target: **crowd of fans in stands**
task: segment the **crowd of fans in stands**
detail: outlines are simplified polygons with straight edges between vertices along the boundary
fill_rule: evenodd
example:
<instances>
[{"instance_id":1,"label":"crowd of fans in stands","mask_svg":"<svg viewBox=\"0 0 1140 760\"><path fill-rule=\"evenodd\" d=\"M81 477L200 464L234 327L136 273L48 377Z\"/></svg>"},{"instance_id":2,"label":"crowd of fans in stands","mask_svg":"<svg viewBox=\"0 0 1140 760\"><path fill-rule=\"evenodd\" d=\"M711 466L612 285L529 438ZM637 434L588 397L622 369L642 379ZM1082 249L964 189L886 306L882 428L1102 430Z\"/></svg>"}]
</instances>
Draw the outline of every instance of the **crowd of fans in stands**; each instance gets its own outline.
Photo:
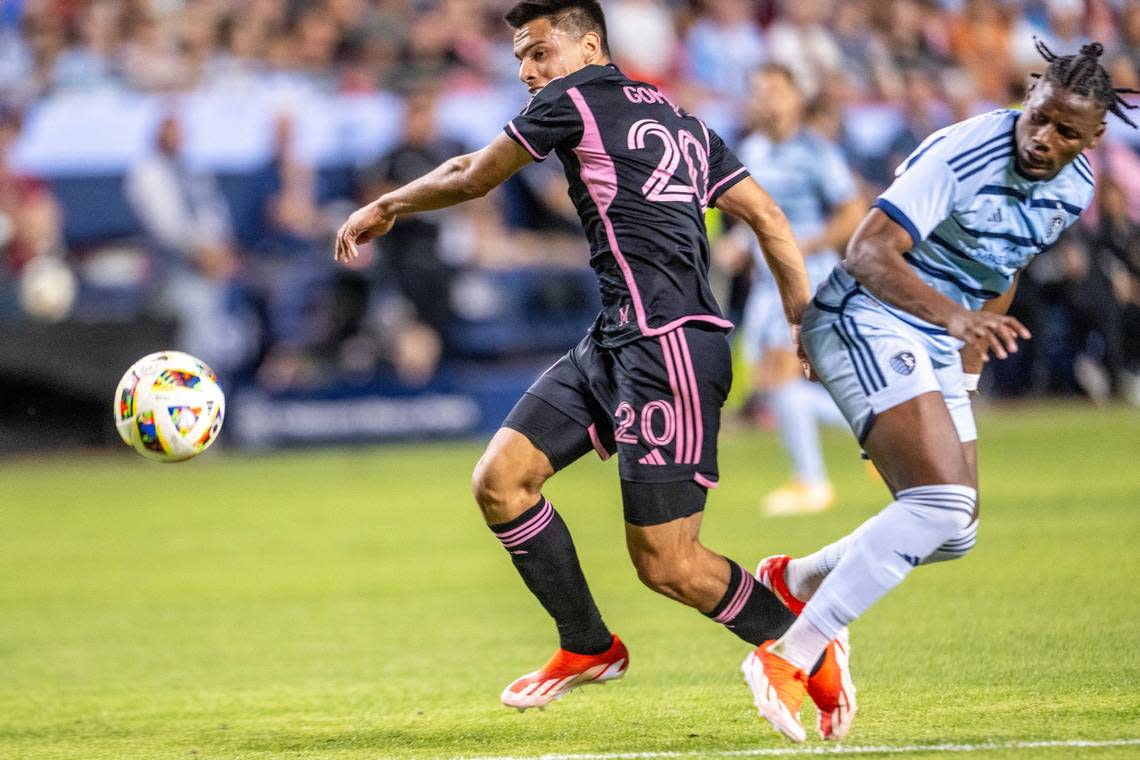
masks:
<instances>
[{"instance_id":1,"label":"crowd of fans in stands","mask_svg":"<svg viewBox=\"0 0 1140 760\"><path fill-rule=\"evenodd\" d=\"M348 373L387 368L407 386L428 382L440 357L463 352L448 336L448 326L471 293L460 276L466 269L534 261L585 265L585 251L556 166L537 165L481 205L402 222L356 272L336 272L328 262L328 238L346 209L431 168L446 156L475 147L438 131L434 107L441 94L509 87L517 72L509 30L501 19L511 0L3 0L0 11L0 320L61 319L71 314L61 293L74 292L74 255L61 231L68 209L54 198L47 178L26 175L10 160L24 120L41 101L99 89L162 94L288 86L301 92L356 93L394 92L403 100L402 137L378 162L356 168L346 198L317 199L315 171L292 150L292 121L285 111L275 123L272 191L262 211L266 240L240 245L236 219L211 177L180 162L179 120L173 111L156 129L153 155L128 171L125 194L143 230L153 285L145 307L178 319L185 345L236 371L246 369L268 387L308 387ZM1033 47L1034 35L1065 54L1094 39L1106 44L1105 64L1118 88L1140 85L1140 0L612 0L605 2L613 59L629 74L657 85L683 106L720 124L731 146L742 111L748 73L767 60L786 64L811 99L810 124L842 145L871 197L889 182L894 166L931 131L973 114L1018 103L1030 73L1044 66ZM1110 123L1109 140L1090 157L1098 177L1098 197L1087 218L1024 276L1016 310L1035 333L1039 348L1005 371L1005 387L1049 391L1083 390L1098 401L1119 394L1140 404L1140 139L1128 128ZM519 108L527 95L515 82Z\"/></svg>"}]
</instances>

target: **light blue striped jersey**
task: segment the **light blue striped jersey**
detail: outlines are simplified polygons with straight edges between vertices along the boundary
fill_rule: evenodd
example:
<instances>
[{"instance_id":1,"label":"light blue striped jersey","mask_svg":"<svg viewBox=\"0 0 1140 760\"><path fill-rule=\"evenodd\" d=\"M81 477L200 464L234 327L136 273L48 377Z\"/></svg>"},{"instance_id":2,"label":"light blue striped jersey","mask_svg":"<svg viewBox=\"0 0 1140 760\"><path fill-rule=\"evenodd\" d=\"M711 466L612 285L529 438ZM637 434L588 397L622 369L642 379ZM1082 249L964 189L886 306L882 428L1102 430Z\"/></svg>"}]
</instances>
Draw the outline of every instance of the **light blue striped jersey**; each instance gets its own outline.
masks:
<instances>
[{"instance_id":1,"label":"light blue striped jersey","mask_svg":"<svg viewBox=\"0 0 1140 760\"><path fill-rule=\"evenodd\" d=\"M1092 201L1094 182L1089 161L1081 154L1050 181L1033 180L1021 174L1016 166L1014 126L1021 112L1016 110L998 110L954 124L930 135L896 171L895 181L873 204L909 232L915 245L904 257L926 284L972 311L1008 290L1016 273L1051 246Z\"/></svg>"},{"instance_id":2,"label":"light blue striped jersey","mask_svg":"<svg viewBox=\"0 0 1140 760\"><path fill-rule=\"evenodd\" d=\"M828 218L835 208L856 196L856 183L845 159L835 144L810 130L802 129L786 141L777 144L761 133L754 133L743 140L736 151L738 157L754 178L772 197L785 213L798 240L805 240L816 236L824 230ZM758 246L753 239L753 252L759 271L766 273L766 266Z\"/></svg>"}]
</instances>

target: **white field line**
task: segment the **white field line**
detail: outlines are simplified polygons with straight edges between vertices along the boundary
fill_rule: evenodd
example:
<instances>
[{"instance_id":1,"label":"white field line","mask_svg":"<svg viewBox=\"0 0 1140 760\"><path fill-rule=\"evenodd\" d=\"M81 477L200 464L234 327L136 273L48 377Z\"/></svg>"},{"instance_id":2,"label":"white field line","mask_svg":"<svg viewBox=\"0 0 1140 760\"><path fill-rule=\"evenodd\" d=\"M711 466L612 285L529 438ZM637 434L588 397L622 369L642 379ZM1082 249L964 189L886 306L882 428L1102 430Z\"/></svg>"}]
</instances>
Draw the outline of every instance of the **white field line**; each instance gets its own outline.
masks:
<instances>
[{"instance_id":1,"label":"white field line","mask_svg":"<svg viewBox=\"0 0 1140 760\"><path fill-rule=\"evenodd\" d=\"M458 757L453 760L650 760L670 758L718 757L725 758L750 757L788 757L873 754L901 754L923 752L940 752L963 753L998 750L1025 750L1041 748L1088 748L1130 746L1140 746L1140 738L1112 740L1079 740L1027 741L993 742L970 744L955 744L859 746L834 745L825 747L789 748L762 748L735 750L720 750L599 753Z\"/></svg>"}]
</instances>

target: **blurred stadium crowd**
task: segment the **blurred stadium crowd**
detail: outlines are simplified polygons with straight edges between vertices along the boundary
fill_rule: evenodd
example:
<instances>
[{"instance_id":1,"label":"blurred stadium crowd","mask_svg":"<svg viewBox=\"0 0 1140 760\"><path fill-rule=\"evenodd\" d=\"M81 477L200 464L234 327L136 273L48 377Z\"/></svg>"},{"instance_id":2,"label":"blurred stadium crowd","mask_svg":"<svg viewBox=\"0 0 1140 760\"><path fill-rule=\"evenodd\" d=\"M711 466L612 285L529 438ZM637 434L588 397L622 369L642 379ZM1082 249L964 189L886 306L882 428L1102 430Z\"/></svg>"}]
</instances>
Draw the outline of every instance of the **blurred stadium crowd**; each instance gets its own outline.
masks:
<instances>
[{"instance_id":1,"label":"blurred stadium crowd","mask_svg":"<svg viewBox=\"0 0 1140 760\"><path fill-rule=\"evenodd\" d=\"M221 374L272 392L384 381L404 389L428 386L447 361L516 358L570 346L591 322L597 299L581 233L556 162L535 165L480 202L402 222L351 270L332 266L330 235L352 208L491 138L526 103L503 16L508 0L0 0L0 326L169 323L179 346L210 361ZM869 200L888 183L895 165L932 131L961 118L1018 102L1031 71L1042 69L1034 35L1062 54L1099 39L1116 87L1140 85L1140 0L611 0L605 3L613 58L628 74L656 84L734 143L751 129L746 108L749 73L766 60L786 64L810 99L809 124L841 146ZM1092 211L1024 276L1014 311L1036 335L1028 350L999 366L987 381L1005 394L1083 391L1100 402L1116 395L1140 401L1140 136L1110 116L1108 140L1092 155L1099 195ZM748 275L720 276L729 310L739 316Z\"/></svg>"}]
</instances>

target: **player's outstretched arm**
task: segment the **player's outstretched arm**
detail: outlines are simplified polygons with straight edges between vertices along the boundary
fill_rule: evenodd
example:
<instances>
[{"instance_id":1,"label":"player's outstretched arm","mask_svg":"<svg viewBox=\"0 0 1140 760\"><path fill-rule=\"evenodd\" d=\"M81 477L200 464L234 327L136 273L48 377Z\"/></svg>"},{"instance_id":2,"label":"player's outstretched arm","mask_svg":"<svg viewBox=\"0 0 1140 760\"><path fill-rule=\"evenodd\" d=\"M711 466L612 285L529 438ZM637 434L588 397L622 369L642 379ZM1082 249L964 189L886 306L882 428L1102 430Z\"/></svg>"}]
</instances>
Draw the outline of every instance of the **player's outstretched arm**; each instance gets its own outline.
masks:
<instances>
[{"instance_id":1,"label":"player's outstretched arm","mask_svg":"<svg viewBox=\"0 0 1140 760\"><path fill-rule=\"evenodd\" d=\"M810 363L803 349L799 334L803 313L811 298L811 290L802 253L798 247L786 216L768 193L750 176L734 185L716 200L716 207L743 221L751 227L759 242L767 264L777 282L783 306L805 375L810 379L814 379Z\"/></svg>"},{"instance_id":2,"label":"player's outstretched arm","mask_svg":"<svg viewBox=\"0 0 1140 760\"><path fill-rule=\"evenodd\" d=\"M429 173L379 198L354 212L337 232L334 260L347 262L358 257L357 245L388 233L398 216L448 207L483 196L532 161L531 156L513 140L501 134L489 144L477 152L451 158Z\"/></svg>"},{"instance_id":3,"label":"player's outstretched arm","mask_svg":"<svg viewBox=\"0 0 1140 760\"><path fill-rule=\"evenodd\" d=\"M804 311L811 298L811 291L802 254L795 240L789 223L784 213L766 191L750 177L737 183L717 199L715 206L748 224L756 235L767 263L777 282L787 320L792 325L799 325Z\"/></svg>"},{"instance_id":4,"label":"player's outstretched arm","mask_svg":"<svg viewBox=\"0 0 1140 760\"><path fill-rule=\"evenodd\" d=\"M866 216L849 244L845 264L847 271L869 291L881 300L935 325L943 327L953 336L963 341L980 356L982 361L988 361L990 352L1000 359L1017 350L1017 338L1030 339L1030 333L1019 321L1002 313L968 310L928 286L906 263L903 256L914 244L910 233L877 208L873 208Z\"/></svg>"}]
</instances>

